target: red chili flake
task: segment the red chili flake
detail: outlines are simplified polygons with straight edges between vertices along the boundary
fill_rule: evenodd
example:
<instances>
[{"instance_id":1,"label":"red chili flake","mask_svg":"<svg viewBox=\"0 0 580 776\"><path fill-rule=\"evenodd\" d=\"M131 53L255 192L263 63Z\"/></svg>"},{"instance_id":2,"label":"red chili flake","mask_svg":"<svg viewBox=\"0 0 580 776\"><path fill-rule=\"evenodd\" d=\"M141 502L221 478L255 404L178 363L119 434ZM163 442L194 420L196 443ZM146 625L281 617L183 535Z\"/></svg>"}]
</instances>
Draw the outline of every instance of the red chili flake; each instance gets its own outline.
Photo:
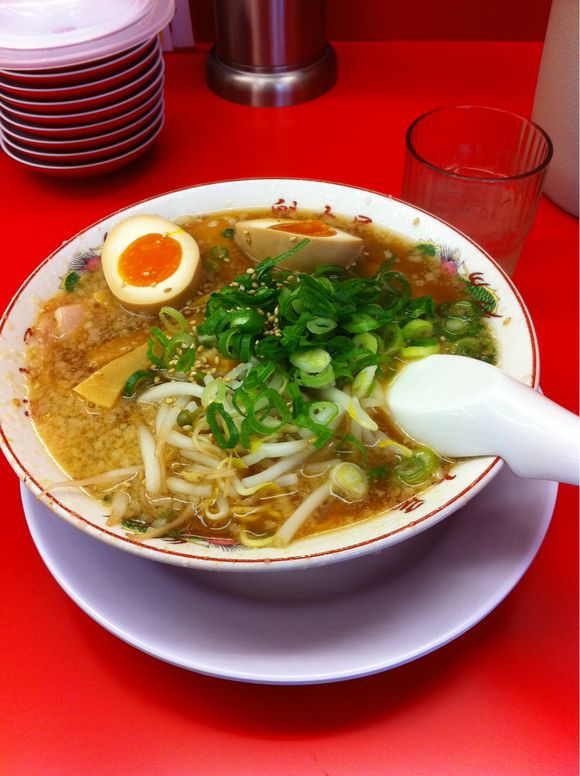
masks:
<instances>
[{"instance_id":1,"label":"red chili flake","mask_svg":"<svg viewBox=\"0 0 580 776\"><path fill-rule=\"evenodd\" d=\"M30 327L26 329L24 336L23 338L25 344L28 340L34 333L33 329Z\"/></svg>"},{"instance_id":2,"label":"red chili flake","mask_svg":"<svg viewBox=\"0 0 580 776\"><path fill-rule=\"evenodd\" d=\"M453 475L448 472L444 475L444 480L451 480L455 479L457 475L453 474Z\"/></svg>"},{"instance_id":3,"label":"red chili flake","mask_svg":"<svg viewBox=\"0 0 580 776\"><path fill-rule=\"evenodd\" d=\"M25 398L21 401L25 404L29 404L29 400Z\"/></svg>"},{"instance_id":4,"label":"red chili flake","mask_svg":"<svg viewBox=\"0 0 580 776\"><path fill-rule=\"evenodd\" d=\"M370 217L358 214L353 220L353 223L357 223L366 224L372 223L372 219Z\"/></svg>"},{"instance_id":5,"label":"red chili flake","mask_svg":"<svg viewBox=\"0 0 580 776\"><path fill-rule=\"evenodd\" d=\"M331 206L327 204L324 208L324 215L334 218L335 218L335 216L332 212L332 208Z\"/></svg>"},{"instance_id":6,"label":"red chili flake","mask_svg":"<svg viewBox=\"0 0 580 776\"><path fill-rule=\"evenodd\" d=\"M18 371L21 373L28 374L29 370L27 368L21 367L20 367Z\"/></svg>"},{"instance_id":7,"label":"red chili flake","mask_svg":"<svg viewBox=\"0 0 580 776\"><path fill-rule=\"evenodd\" d=\"M29 411L27 410L25 410L24 415L27 417L31 417L31 415Z\"/></svg>"}]
</instances>

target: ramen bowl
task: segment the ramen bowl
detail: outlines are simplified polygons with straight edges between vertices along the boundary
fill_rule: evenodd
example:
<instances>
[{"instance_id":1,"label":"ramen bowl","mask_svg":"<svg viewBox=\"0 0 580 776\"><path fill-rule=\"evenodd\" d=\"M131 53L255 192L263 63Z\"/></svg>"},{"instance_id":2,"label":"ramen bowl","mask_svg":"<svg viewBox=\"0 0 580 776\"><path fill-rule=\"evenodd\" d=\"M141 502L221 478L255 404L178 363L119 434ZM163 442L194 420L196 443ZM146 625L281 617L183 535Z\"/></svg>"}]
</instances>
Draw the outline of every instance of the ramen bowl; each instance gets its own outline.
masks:
<instances>
[{"instance_id":1,"label":"ramen bowl","mask_svg":"<svg viewBox=\"0 0 580 776\"><path fill-rule=\"evenodd\" d=\"M43 261L17 292L0 322L0 441L4 454L23 483L60 518L97 539L146 559L209 571L242 572L268 572L315 568L347 560L362 559L410 539L437 524L464 505L494 478L501 466L500 459L488 457L459 460L443 480L394 507L346 527L297 539L285 547L247 547L230 540L172 536L140 542L128 536L123 526L107 526L102 503L79 489L44 492L47 485L67 478L49 454L37 434L26 408L25 350L39 303L53 297L75 256L99 249L112 226L125 217L151 213L174 220L188 215L270 208L280 218L289 209L336 213L360 223L374 223L417 242L438 246L438 256L449 272L458 274L478 293L494 301L489 309L489 323L498 346L498 365L511 376L531 386L538 386L539 370L536 340L530 317L514 285L491 258L465 236L429 214L389 196L359 188L320 181L288 179L259 179L220 182L183 189L149 199L117 212L75 235Z\"/></svg>"}]
</instances>

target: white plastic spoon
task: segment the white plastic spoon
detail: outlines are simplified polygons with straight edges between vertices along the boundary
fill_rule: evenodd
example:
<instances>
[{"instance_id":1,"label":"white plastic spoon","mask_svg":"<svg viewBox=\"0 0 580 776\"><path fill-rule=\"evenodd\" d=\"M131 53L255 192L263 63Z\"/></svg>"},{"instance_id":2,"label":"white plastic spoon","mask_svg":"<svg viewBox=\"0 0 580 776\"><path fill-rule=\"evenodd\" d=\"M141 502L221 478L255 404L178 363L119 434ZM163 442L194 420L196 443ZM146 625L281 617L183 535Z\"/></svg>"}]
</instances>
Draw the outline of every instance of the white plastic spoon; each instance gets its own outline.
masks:
<instances>
[{"instance_id":1,"label":"white plastic spoon","mask_svg":"<svg viewBox=\"0 0 580 776\"><path fill-rule=\"evenodd\" d=\"M386 391L386 401L394 419L407 434L445 456L460 457L495 455L504 459L517 476L558 481L579 485L580 475L580 418L489 364L467 357L448 355L432 355L405 366Z\"/></svg>"}]
</instances>

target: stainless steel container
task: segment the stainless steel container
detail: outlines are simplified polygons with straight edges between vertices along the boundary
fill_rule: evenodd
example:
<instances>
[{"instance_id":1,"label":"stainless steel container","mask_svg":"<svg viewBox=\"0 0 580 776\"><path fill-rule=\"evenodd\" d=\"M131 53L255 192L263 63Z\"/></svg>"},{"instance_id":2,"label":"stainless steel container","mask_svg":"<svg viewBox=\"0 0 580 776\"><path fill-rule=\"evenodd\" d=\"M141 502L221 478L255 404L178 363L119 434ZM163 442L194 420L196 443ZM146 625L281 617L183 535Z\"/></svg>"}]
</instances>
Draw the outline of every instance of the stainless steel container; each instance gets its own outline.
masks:
<instances>
[{"instance_id":1,"label":"stainless steel container","mask_svg":"<svg viewBox=\"0 0 580 776\"><path fill-rule=\"evenodd\" d=\"M332 87L337 78L337 62L334 50L326 41L325 26L325 0L214 0L217 40L206 60L207 82L212 91L228 100L248 105L263 107L280 107L312 99Z\"/></svg>"}]
</instances>

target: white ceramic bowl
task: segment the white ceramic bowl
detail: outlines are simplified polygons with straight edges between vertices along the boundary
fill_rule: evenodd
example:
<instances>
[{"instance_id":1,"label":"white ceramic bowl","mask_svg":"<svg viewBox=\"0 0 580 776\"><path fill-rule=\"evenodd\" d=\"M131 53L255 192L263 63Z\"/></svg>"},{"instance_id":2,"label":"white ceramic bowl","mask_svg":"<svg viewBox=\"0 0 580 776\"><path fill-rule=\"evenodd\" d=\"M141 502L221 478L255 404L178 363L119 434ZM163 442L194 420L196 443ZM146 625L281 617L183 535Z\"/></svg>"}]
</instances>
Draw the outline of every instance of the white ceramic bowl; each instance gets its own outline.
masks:
<instances>
[{"instance_id":1,"label":"white ceramic bowl","mask_svg":"<svg viewBox=\"0 0 580 776\"><path fill-rule=\"evenodd\" d=\"M100 503L81 492L59 491L57 496L43 494L41 485L63 479L63 473L47 453L25 411L26 381L19 369L23 366L26 332L34 323L36 303L53 296L75 253L100 246L106 233L121 219L133 214L154 213L171 219L190 214L261 207L272 208L279 214L295 202L299 208L320 211L329 205L334 213L371 220L419 242L430 240L455 252L455 268L475 285L484 286L498 299L491 325L499 346L500 366L514 378L537 388L539 375L537 346L531 319L515 287L506 275L476 244L441 221L394 198L363 189L312 180L258 179L215 183L179 190L139 203L109 216L68 240L39 266L20 288L0 321L0 442L5 455L22 481L59 516L96 538L140 556L176 565L212 570L241 571L289 570L315 567L376 552L411 537L437 523L462 506L491 481L502 465L498 458L481 458L462 461L454 467L450 477L396 508L349 527L296 541L287 548L250 549L221 542L180 543L174 539L156 539L144 546L126 537L123 528L107 528Z\"/></svg>"}]
</instances>

